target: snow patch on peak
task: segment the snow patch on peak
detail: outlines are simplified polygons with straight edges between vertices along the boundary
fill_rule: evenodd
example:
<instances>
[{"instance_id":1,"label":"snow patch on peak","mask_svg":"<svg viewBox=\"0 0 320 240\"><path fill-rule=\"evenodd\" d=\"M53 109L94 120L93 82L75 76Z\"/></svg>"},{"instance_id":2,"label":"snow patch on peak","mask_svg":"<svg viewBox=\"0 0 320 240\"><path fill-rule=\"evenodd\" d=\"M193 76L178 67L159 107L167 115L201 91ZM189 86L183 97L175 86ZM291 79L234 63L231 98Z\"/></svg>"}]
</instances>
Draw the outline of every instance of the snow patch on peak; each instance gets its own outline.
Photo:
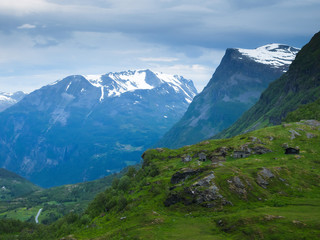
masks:
<instances>
[{"instance_id":1,"label":"snow patch on peak","mask_svg":"<svg viewBox=\"0 0 320 240\"><path fill-rule=\"evenodd\" d=\"M20 100L27 94L21 91L20 91L18 92L12 93L0 92L0 112L11 106L16 103L20 101Z\"/></svg>"},{"instance_id":2,"label":"snow patch on peak","mask_svg":"<svg viewBox=\"0 0 320 240\"><path fill-rule=\"evenodd\" d=\"M255 49L240 49L242 48L237 49L241 54L250 58L257 62L265 64L271 65L276 68L282 67L282 66L286 65L290 65L293 60L294 60L296 55L300 49L288 46L283 44L273 43L274 44L269 44L259 47Z\"/></svg>"},{"instance_id":3,"label":"snow patch on peak","mask_svg":"<svg viewBox=\"0 0 320 240\"><path fill-rule=\"evenodd\" d=\"M166 84L173 88L176 93L182 93L186 95L186 101L191 102L193 98L196 94L196 90L188 85L193 83L191 80L187 80L180 76L161 73L155 72L148 70L138 70L132 71L127 71L113 73L111 72L104 75L83 75L93 86L101 88L101 94L100 101L102 101L106 95L109 97L116 97L126 92L132 92L136 90L144 90L153 89L163 84Z\"/></svg>"}]
</instances>

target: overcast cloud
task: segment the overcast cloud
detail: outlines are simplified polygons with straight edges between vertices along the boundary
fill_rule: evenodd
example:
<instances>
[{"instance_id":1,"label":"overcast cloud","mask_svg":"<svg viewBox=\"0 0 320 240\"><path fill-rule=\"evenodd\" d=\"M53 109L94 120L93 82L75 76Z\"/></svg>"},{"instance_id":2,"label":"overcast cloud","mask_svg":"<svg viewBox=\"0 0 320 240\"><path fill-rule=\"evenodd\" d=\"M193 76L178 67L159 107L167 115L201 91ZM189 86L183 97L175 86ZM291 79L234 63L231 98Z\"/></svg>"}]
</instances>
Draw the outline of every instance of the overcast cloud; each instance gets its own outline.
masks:
<instances>
[{"instance_id":1,"label":"overcast cloud","mask_svg":"<svg viewBox=\"0 0 320 240\"><path fill-rule=\"evenodd\" d=\"M131 69L147 69L181 75L194 81L199 91L206 85L222 57L226 48L231 47L253 48L269 43L278 42L301 47L309 41L313 34L319 31L320 15L320 0L314 0L192 0L52 0L13 0L0 2L0 91L15 91L19 90L30 91L71 74L100 74Z\"/></svg>"}]
</instances>

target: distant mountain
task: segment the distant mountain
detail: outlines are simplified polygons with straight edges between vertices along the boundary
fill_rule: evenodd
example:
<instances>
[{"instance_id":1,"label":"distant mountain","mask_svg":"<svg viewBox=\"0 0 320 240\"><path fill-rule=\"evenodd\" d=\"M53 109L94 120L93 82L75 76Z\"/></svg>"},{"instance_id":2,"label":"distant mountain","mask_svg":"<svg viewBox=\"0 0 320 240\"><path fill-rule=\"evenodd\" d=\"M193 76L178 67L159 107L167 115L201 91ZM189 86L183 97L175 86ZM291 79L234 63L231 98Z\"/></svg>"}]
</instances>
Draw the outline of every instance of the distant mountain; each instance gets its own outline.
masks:
<instances>
[{"instance_id":1,"label":"distant mountain","mask_svg":"<svg viewBox=\"0 0 320 240\"><path fill-rule=\"evenodd\" d=\"M159 142L157 145L166 147L175 148L185 145L193 144L210 137L218 133L232 124L248 109L259 99L261 92L267 88L270 83L286 72L290 64L295 57L299 49L285 45L279 44L270 44L254 49L227 49L223 58L208 84L200 94L196 96L181 120L170 129Z\"/></svg>"},{"instance_id":2,"label":"distant mountain","mask_svg":"<svg viewBox=\"0 0 320 240\"><path fill-rule=\"evenodd\" d=\"M283 76L272 83L270 85L262 94L259 100L251 109L244 113L240 119L226 130L215 136L215 138L224 138L234 136L238 134L267 126L280 124L285 118L288 113L296 110L299 106L316 101L320 96L320 32L313 36L309 43L305 45L297 55L295 60L292 63L289 70ZM309 105L310 109L315 109L315 108ZM302 117L299 110L298 114Z\"/></svg>"},{"instance_id":3,"label":"distant mountain","mask_svg":"<svg viewBox=\"0 0 320 240\"><path fill-rule=\"evenodd\" d=\"M141 154L144 150L157 142L160 136L164 134L183 114L197 92L191 80L187 80L182 77L153 72L149 70L142 70L107 74L99 76L90 75L86 76L75 75L41 88L31 93L18 103L0 114L0 164L8 169L16 172L38 184L45 187L92 180L120 170L125 166L139 162Z\"/></svg>"},{"instance_id":4,"label":"distant mountain","mask_svg":"<svg viewBox=\"0 0 320 240\"><path fill-rule=\"evenodd\" d=\"M36 191L41 189L41 188L33 184L27 180L16 174L5 169L1 168L0 169L0 201L6 201L29 194Z\"/></svg>"},{"instance_id":5,"label":"distant mountain","mask_svg":"<svg viewBox=\"0 0 320 240\"><path fill-rule=\"evenodd\" d=\"M10 93L0 92L0 112L4 111L6 109L16 103L20 101L26 94L24 92L20 91L14 93Z\"/></svg>"}]
</instances>

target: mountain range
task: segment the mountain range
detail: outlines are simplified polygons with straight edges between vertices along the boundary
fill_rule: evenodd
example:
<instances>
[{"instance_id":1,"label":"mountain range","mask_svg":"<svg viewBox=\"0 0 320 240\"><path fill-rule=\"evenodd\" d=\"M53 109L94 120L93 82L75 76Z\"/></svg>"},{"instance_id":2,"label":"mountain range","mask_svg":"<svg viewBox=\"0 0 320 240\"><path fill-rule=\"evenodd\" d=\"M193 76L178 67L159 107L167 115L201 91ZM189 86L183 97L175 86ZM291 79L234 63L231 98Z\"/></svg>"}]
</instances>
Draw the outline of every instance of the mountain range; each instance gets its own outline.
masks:
<instances>
[{"instance_id":1,"label":"mountain range","mask_svg":"<svg viewBox=\"0 0 320 240\"><path fill-rule=\"evenodd\" d=\"M177 148L186 145L193 144L213 136L231 125L247 110L258 101L261 92L267 88L270 83L279 77L288 70L290 64L300 49L281 44L269 44L255 49L239 49L233 48L227 49L223 58L208 84L200 94L196 96L186 112L183 116L160 140L157 145L161 147Z\"/></svg>"},{"instance_id":2,"label":"mountain range","mask_svg":"<svg viewBox=\"0 0 320 240\"><path fill-rule=\"evenodd\" d=\"M191 80L187 80L182 77L153 72L149 70L141 70L107 74L98 76L94 75L83 76L79 75L70 76L54 83L43 87L29 94L16 104L0 113L0 165L23 176L42 187L46 187L95 179L120 170L126 166L139 163L141 154L146 149L154 144L183 114L197 92Z\"/></svg>"}]
</instances>

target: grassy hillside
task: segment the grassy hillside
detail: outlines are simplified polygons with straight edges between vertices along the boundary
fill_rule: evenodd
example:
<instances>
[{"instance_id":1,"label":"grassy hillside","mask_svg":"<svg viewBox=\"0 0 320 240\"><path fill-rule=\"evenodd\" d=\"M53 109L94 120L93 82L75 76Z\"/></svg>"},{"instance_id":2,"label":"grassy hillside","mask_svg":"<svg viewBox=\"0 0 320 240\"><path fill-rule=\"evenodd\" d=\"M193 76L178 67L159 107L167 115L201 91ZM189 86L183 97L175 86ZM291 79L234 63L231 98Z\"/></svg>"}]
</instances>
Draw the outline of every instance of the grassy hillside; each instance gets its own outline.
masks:
<instances>
[{"instance_id":1,"label":"grassy hillside","mask_svg":"<svg viewBox=\"0 0 320 240\"><path fill-rule=\"evenodd\" d=\"M156 149L145 151L143 168L138 171L132 169L123 177L113 181L112 186L103 193L99 194L82 215L71 214L49 226L28 226L20 232L20 239L55 239L63 237L67 239L318 239L320 235L320 163L319 159L320 149L320 121L304 121L266 128L228 139L207 141L175 150L163 149ZM286 151L297 151L296 154L285 154Z\"/></svg>"},{"instance_id":2,"label":"grassy hillside","mask_svg":"<svg viewBox=\"0 0 320 240\"><path fill-rule=\"evenodd\" d=\"M313 102L320 98L320 32L315 34L308 44L303 47L290 66L288 72L278 79L270 84L268 88L263 92L258 102L251 108L243 114L241 118L227 129L213 137L216 138L225 138L256 129L272 125L280 124L289 112L296 110L301 104L305 104Z\"/></svg>"},{"instance_id":3,"label":"grassy hillside","mask_svg":"<svg viewBox=\"0 0 320 240\"><path fill-rule=\"evenodd\" d=\"M292 122L299 121L305 119L314 119L320 121L320 99L319 99L314 102L308 104L302 105L296 110L292 112L288 113L288 114L284 120L284 122Z\"/></svg>"},{"instance_id":4,"label":"grassy hillside","mask_svg":"<svg viewBox=\"0 0 320 240\"><path fill-rule=\"evenodd\" d=\"M22 177L14 173L2 168L0 168L0 201L9 201L15 198L20 197L41 189L39 186L35 185L29 181Z\"/></svg>"}]
</instances>

